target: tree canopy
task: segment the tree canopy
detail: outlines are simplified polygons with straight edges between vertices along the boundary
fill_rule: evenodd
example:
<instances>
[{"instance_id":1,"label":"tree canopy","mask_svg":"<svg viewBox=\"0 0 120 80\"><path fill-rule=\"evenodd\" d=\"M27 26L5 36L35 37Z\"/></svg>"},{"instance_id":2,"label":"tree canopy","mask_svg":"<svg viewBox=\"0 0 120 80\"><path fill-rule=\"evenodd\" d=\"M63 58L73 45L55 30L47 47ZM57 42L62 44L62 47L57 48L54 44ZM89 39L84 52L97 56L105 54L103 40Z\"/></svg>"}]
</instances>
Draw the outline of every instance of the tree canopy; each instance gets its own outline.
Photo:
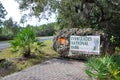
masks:
<instances>
[{"instance_id":1,"label":"tree canopy","mask_svg":"<svg viewBox=\"0 0 120 80\"><path fill-rule=\"evenodd\" d=\"M1 2L0 3L0 27L3 22L3 20L7 14L7 12L3 6Z\"/></svg>"},{"instance_id":2,"label":"tree canopy","mask_svg":"<svg viewBox=\"0 0 120 80\"><path fill-rule=\"evenodd\" d=\"M11 32L11 34L16 35L16 34L18 31L19 26L16 21L15 23L12 18L8 18L10 19L4 21L3 25L4 27L2 33L3 31L3 34L6 34ZM6 32L4 32L4 31L5 31Z\"/></svg>"},{"instance_id":3,"label":"tree canopy","mask_svg":"<svg viewBox=\"0 0 120 80\"><path fill-rule=\"evenodd\" d=\"M107 33L109 38L111 38L111 36L115 36L118 41L120 38L120 26L119 28L120 22L120 0L15 0L18 1L20 5L20 9L24 10L28 9L30 10L32 15L39 16L40 16L41 13L48 10L49 11L53 12L57 12L57 17L58 23L61 28L65 28L65 27L69 28L74 27L91 27L95 29L101 29ZM119 43L116 40L117 44Z\"/></svg>"},{"instance_id":4,"label":"tree canopy","mask_svg":"<svg viewBox=\"0 0 120 80\"><path fill-rule=\"evenodd\" d=\"M57 19L58 17L58 22L59 22L61 26L66 27L64 26L69 27L78 27L83 24L88 24L88 23L93 26L93 25L97 26L100 25L98 26L103 26L103 23L111 20L116 17L117 17L117 20L119 16L120 18L120 1L118 0L16 0L20 5L20 9L25 10L29 9L31 12L30 14L37 16L41 16L40 15L43 11L50 10L52 12L57 12L58 14Z\"/></svg>"}]
</instances>

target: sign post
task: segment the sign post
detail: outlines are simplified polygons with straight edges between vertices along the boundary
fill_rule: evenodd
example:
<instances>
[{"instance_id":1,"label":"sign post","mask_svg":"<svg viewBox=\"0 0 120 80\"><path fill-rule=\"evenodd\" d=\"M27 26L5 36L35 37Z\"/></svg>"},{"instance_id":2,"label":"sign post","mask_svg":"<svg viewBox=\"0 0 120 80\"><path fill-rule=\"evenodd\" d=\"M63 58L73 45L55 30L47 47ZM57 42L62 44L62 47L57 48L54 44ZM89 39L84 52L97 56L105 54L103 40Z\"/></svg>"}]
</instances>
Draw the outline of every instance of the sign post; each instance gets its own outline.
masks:
<instances>
[{"instance_id":1,"label":"sign post","mask_svg":"<svg viewBox=\"0 0 120 80\"><path fill-rule=\"evenodd\" d=\"M85 53L83 54L88 54L88 53L90 54L94 54L99 55L100 53L100 36L70 36L70 51L79 51L80 53L80 51ZM70 53L71 53L72 52L70 52Z\"/></svg>"}]
</instances>

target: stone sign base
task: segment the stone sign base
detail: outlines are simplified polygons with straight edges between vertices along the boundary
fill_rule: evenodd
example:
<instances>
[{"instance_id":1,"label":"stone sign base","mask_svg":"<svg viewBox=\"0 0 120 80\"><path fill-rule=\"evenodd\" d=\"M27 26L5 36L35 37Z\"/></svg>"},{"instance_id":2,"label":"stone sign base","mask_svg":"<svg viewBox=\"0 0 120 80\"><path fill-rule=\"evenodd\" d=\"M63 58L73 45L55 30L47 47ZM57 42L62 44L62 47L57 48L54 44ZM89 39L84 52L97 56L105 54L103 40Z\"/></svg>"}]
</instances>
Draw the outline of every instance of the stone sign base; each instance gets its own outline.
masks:
<instances>
[{"instance_id":1,"label":"stone sign base","mask_svg":"<svg viewBox=\"0 0 120 80\"><path fill-rule=\"evenodd\" d=\"M53 40L53 49L59 53L62 57L68 57L69 56L70 44L70 36L72 35L79 36L83 36L87 35L85 36L94 35L100 35L100 52L103 54L108 52L106 51L113 50L109 44L110 42L110 40L108 40L108 37L103 31L91 29L92 28L82 28L84 29L76 28L70 28L72 29L67 29L59 31L56 35ZM67 41L67 43L63 46L60 45L58 41L60 40L57 40L61 38L65 38ZM76 52L77 53L72 53L74 54L78 54L83 57L85 57L89 55L91 56L93 54L84 54Z\"/></svg>"}]
</instances>

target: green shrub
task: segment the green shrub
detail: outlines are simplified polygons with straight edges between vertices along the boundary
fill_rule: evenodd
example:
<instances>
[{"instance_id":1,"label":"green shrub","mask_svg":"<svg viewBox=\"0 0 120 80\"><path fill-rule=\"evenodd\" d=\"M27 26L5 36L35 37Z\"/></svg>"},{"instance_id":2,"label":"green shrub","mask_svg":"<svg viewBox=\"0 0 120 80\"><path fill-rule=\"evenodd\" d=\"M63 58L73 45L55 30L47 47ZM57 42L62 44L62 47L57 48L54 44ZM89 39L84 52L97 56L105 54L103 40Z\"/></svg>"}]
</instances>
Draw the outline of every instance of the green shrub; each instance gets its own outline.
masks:
<instances>
[{"instance_id":1,"label":"green shrub","mask_svg":"<svg viewBox=\"0 0 120 80\"><path fill-rule=\"evenodd\" d=\"M45 25L42 25L38 27L36 27L36 35L39 36L53 36L55 34L55 30L53 25L49 24Z\"/></svg>"},{"instance_id":2,"label":"green shrub","mask_svg":"<svg viewBox=\"0 0 120 80\"><path fill-rule=\"evenodd\" d=\"M89 59L87 67L86 72L90 78L91 76L92 79L105 80L120 80L120 66L114 61L114 57L112 56L107 55L103 57L96 57L98 58L94 57L90 59Z\"/></svg>"},{"instance_id":3,"label":"green shrub","mask_svg":"<svg viewBox=\"0 0 120 80\"><path fill-rule=\"evenodd\" d=\"M0 34L0 41L9 40L13 39L14 36L10 34L4 35L6 34Z\"/></svg>"},{"instance_id":4,"label":"green shrub","mask_svg":"<svg viewBox=\"0 0 120 80\"><path fill-rule=\"evenodd\" d=\"M18 52L22 54L24 58L25 57L30 57L31 55L31 53L36 53L40 52L40 47L44 46L43 45L43 43L42 42L38 42L36 38L35 32L33 28L29 27L28 27L24 29L20 31L20 32L17 36L12 42L11 40L11 47L12 51Z\"/></svg>"}]
</instances>

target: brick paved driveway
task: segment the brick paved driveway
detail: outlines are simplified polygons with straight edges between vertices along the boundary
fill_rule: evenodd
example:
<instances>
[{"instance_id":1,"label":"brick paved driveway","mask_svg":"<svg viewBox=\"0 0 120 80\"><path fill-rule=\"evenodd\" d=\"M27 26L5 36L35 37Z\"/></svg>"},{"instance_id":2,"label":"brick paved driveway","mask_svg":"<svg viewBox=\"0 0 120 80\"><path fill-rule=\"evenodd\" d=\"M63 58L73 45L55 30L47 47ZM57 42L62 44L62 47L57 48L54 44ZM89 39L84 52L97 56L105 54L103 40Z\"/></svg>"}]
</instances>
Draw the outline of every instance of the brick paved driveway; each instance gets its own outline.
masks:
<instances>
[{"instance_id":1,"label":"brick paved driveway","mask_svg":"<svg viewBox=\"0 0 120 80\"><path fill-rule=\"evenodd\" d=\"M81 61L69 60L53 59L52 59L47 61L46 61L40 64L36 65L32 67L19 72L13 74L5 77L0 80L90 80L86 74L85 75L85 71L84 71L86 66L85 65L87 64Z\"/></svg>"}]
</instances>

